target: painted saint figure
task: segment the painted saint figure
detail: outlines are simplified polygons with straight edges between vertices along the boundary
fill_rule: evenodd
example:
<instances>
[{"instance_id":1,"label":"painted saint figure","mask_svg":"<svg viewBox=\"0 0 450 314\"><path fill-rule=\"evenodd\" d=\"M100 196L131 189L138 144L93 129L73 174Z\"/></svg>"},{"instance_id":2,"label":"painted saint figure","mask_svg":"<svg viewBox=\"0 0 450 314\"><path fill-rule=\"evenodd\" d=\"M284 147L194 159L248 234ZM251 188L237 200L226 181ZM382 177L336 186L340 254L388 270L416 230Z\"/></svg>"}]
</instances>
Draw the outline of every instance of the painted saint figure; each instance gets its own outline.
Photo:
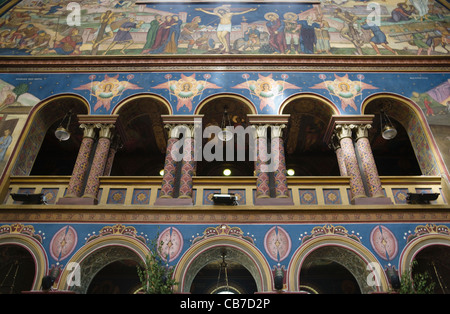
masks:
<instances>
[{"instance_id":1,"label":"painted saint figure","mask_svg":"<svg viewBox=\"0 0 450 314\"><path fill-rule=\"evenodd\" d=\"M120 52L125 55L125 50L131 46L134 42L132 37L130 33L131 29L135 28L139 28L144 22L145 21L140 21L136 23L134 18L130 18L129 21L126 22L121 25L114 38L112 42L107 49L103 54L105 55L117 44L124 44L124 45Z\"/></svg>"},{"instance_id":2,"label":"painted saint figure","mask_svg":"<svg viewBox=\"0 0 450 314\"><path fill-rule=\"evenodd\" d=\"M257 10L256 8L252 8L248 10L236 13L231 13L230 7L226 5L215 8L212 13L201 8L196 8L196 10L210 15L214 15L220 17L220 22L217 29L217 35L220 42L223 46L222 52L229 53L230 49L230 41L229 37L231 33L232 29L232 24L231 20L234 15L240 15Z\"/></svg>"},{"instance_id":3,"label":"painted saint figure","mask_svg":"<svg viewBox=\"0 0 450 314\"><path fill-rule=\"evenodd\" d=\"M270 36L269 41L270 46L275 50L275 53L280 53L284 54L286 52L287 48L285 34L284 30L285 26L284 21L280 20L279 15L273 12L265 14L265 19L269 21L266 24Z\"/></svg>"}]
</instances>

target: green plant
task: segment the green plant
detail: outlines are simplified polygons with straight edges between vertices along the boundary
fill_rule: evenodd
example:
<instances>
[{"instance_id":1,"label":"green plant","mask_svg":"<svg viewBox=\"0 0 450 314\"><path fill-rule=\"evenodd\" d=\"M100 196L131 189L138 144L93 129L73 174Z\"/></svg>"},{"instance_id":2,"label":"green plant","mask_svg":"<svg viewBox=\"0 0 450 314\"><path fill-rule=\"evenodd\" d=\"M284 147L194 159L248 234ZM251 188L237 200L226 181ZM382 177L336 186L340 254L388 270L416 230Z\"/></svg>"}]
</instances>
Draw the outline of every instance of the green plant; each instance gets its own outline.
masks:
<instances>
[{"instance_id":1,"label":"green plant","mask_svg":"<svg viewBox=\"0 0 450 314\"><path fill-rule=\"evenodd\" d=\"M173 286L177 284L173 277L174 269L167 266L166 263L167 258L164 258L161 250L163 242L157 243L157 238L151 241L149 248L150 249L149 253L146 257L144 268L137 266L137 270L142 286L142 292L148 294L169 294L173 293Z\"/></svg>"},{"instance_id":2,"label":"green plant","mask_svg":"<svg viewBox=\"0 0 450 314\"><path fill-rule=\"evenodd\" d=\"M432 294L434 291L435 284L432 280L431 276L427 272L423 273L416 273L412 276L412 269L417 266L417 262L413 261L410 268L403 273L401 279L401 283L399 291L400 294Z\"/></svg>"}]
</instances>

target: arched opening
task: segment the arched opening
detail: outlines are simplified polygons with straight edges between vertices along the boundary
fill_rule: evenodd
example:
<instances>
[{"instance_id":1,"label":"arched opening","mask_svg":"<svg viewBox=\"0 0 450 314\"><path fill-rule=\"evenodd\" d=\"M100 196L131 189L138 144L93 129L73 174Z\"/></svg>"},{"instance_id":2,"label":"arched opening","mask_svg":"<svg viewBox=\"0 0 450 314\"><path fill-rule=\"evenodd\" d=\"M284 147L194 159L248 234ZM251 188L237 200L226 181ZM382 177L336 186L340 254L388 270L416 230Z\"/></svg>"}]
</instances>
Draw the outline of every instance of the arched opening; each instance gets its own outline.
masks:
<instances>
[{"instance_id":1,"label":"arched opening","mask_svg":"<svg viewBox=\"0 0 450 314\"><path fill-rule=\"evenodd\" d=\"M133 294L142 287L137 273L137 267L139 264L137 261L128 259L120 259L122 260L115 261L102 268L93 278L87 290L87 294Z\"/></svg>"},{"instance_id":2,"label":"arched opening","mask_svg":"<svg viewBox=\"0 0 450 314\"><path fill-rule=\"evenodd\" d=\"M290 114L288 128L284 132L286 138L285 145L286 167L293 170L296 176L339 176L340 174L336 156L334 153L323 140L327 126L332 116L338 113L336 108L325 100L314 95L304 95L300 94L289 99L282 107L281 114Z\"/></svg>"},{"instance_id":3,"label":"arched opening","mask_svg":"<svg viewBox=\"0 0 450 314\"><path fill-rule=\"evenodd\" d=\"M354 264L345 265L349 262L346 258L342 259L342 254L337 255L336 253L342 253L337 250L328 247L324 247L316 250L308 256L303 263L300 274L300 289L311 293L326 294L360 294L361 292L356 279L352 273L347 267L351 269L354 268ZM333 253L332 250L337 251Z\"/></svg>"},{"instance_id":4,"label":"arched opening","mask_svg":"<svg viewBox=\"0 0 450 314\"><path fill-rule=\"evenodd\" d=\"M28 291L32 290L34 281L36 276L36 266L33 257L27 249L21 246L12 244L0 245L0 294L17 294L23 291Z\"/></svg>"},{"instance_id":5,"label":"arched opening","mask_svg":"<svg viewBox=\"0 0 450 314\"><path fill-rule=\"evenodd\" d=\"M418 252L414 259L418 263L413 266L411 273L413 277L417 274L427 274L431 281L434 282L434 294L446 294L450 293L450 267L448 262L450 258L450 246L442 245L431 245L424 248Z\"/></svg>"},{"instance_id":6,"label":"arched opening","mask_svg":"<svg viewBox=\"0 0 450 314\"><path fill-rule=\"evenodd\" d=\"M203 138L203 156L202 160L197 162L197 176L220 176L224 175L224 170L228 169L232 172L228 175L235 176L253 176L254 166L254 161L250 156L249 143L249 136L245 134L245 145L240 145L237 135L229 142L219 140L214 134L209 138ZM202 123L203 127L202 134L206 127L213 126L222 127L223 120L226 126L231 126L235 127L242 126L243 130L249 126L247 115L255 113L253 105L249 102L241 97L233 95L217 95L206 100L199 106L198 113L203 115ZM212 160L207 160L206 153L212 155ZM216 149L222 149L223 154L217 154ZM244 160L237 155L242 154ZM227 113L224 118L225 109ZM212 149L204 148L208 143L207 147Z\"/></svg>"},{"instance_id":7,"label":"arched opening","mask_svg":"<svg viewBox=\"0 0 450 314\"><path fill-rule=\"evenodd\" d=\"M257 291L257 286L255 280L250 272L245 265L248 265L247 260L244 255L233 249L222 247L218 247L202 253L202 258L208 263L199 270L192 282L190 292L194 294L251 294Z\"/></svg>"},{"instance_id":8,"label":"arched opening","mask_svg":"<svg viewBox=\"0 0 450 314\"><path fill-rule=\"evenodd\" d=\"M70 95L59 95L41 103L41 105L37 105L37 111L30 117L28 132L25 139L18 156L17 161L11 175L71 175L76 160L83 135L77 120L77 115L82 114L87 114L89 110L89 106L85 100L78 96ZM65 115L70 112L71 118L67 128L71 135L69 139L65 141L59 141L55 136L55 132L63 120L65 128L69 117Z\"/></svg>"},{"instance_id":9,"label":"arched opening","mask_svg":"<svg viewBox=\"0 0 450 314\"><path fill-rule=\"evenodd\" d=\"M265 258L259 250L251 242L232 236L213 236L196 243L188 250L183 255L178 262L174 272L174 277L178 284L178 292L191 292L200 281L194 282L196 280L205 279L204 275L209 271L214 273L214 278L210 277L209 288L217 288L218 270L216 264L221 261L223 250L226 250L226 262L236 267L236 273L244 274L245 284L235 284L236 290L249 292L254 291L262 292L273 290L273 277L272 272ZM256 289L250 288L243 288L252 285L253 281L256 285ZM206 293L210 293L214 290L208 290L204 284L203 289ZM214 271L210 270L215 267ZM200 277L196 278L198 274Z\"/></svg>"},{"instance_id":10,"label":"arched opening","mask_svg":"<svg viewBox=\"0 0 450 314\"><path fill-rule=\"evenodd\" d=\"M116 153L110 175L115 176L159 176L161 171L164 167L165 154L167 141L161 116L170 113L166 104L160 98L150 95L138 95L126 100L119 105L115 114L119 114L124 128L123 133L125 138L121 138L118 143L119 148Z\"/></svg>"},{"instance_id":11,"label":"arched opening","mask_svg":"<svg viewBox=\"0 0 450 314\"><path fill-rule=\"evenodd\" d=\"M405 127L407 123L404 111L409 112L411 111L402 103L386 97L387 98L379 98L372 101L368 102L364 112L366 114L373 114L374 118L371 129L369 129L369 139L379 175L384 176L406 175L407 176L421 175L422 171L418 163L414 149L409 135ZM390 120L397 131L397 135L393 139L389 140L384 139L381 134L382 130L380 111L383 110L388 114Z\"/></svg>"}]
</instances>

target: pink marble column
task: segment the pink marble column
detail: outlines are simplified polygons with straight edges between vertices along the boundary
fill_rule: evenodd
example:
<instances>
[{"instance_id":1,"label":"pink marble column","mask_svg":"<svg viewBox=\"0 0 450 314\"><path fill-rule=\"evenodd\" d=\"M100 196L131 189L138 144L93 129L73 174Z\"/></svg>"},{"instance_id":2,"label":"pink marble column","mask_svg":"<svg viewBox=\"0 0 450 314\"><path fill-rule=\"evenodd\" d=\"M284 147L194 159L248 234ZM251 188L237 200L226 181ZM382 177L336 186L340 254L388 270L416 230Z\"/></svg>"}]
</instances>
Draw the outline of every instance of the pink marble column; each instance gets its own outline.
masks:
<instances>
[{"instance_id":1,"label":"pink marble column","mask_svg":"<svg viewBox=\"0 0 450 314\"><path fill-rule=\"evenodd\" d=\"M72 198L81 197L83 192L84 183L89 166L89 160L94 142L95 134L95 126L93 125L81 124L80 127L84 129L84 134L83 138L78 154L72 175L70 179L65 198Z\"/></svg>"},{"instance_id":2,"label":"pink marble column","mask_svg":"<svg viewBox=\"0 0 450 314\"><path fill-rule=\"evenodd\" d=\"M194 139L190 136L186 136L183 147L184 148L183 155L181 172L179 192L179 199L192 199L193 191L193 176L195 175L196 167L196 162L194 159Z\"/></svg>"},{"instance_id":3,"label":"pink marble column","mask_svg":"<svg viewBox=\"0 0 450 314\"><path fill-rule=\"evenodd\" d=\"M99 177L103 175L109 152L111 141L111 137L112 135L111 130L115 126L111 124L96 124L96 128L100 128L99 134L99 138L93 161L84 192L83 198L90 198L94 200L94 203L96 203L99 189Z\"/></svg>"},{"instance_id":4,"label":"pink marble column","mask_svg":"<svg viewBox=\"0 0 450 314\"><path fill-rule=\"evenodd\" d=\"M348 176L346 166L345 168L345 164L344 155L342 149L336 135L333 135L331 142L331 146L335 152L337 158L340 174L342 176Z\"/></svg>"},{"instance_id":5,"label":"pink marble column","mask_svg":"<svg viewBox=\"0 0 450 314\"><path fill-rule=\"evenodd\" d=\"M105 167L105 169L103 175L106 176L110 176L111 171L115 156L116 153L118 148L117 147L117 143L113 145L111 145L109 152L109 153Z\"/></svg>"},{"instance_id":6,"label":"pink marble column","mask_svg":"<svg viewBox=\"0 0 450 314\"><path fill-rule=\"evenodd\" d=\"M284 143L282 137L282 130L285 126L284 124L282 125L271 125L271 153L272 157L277 159L277 166L274 172L275 190L275 198L289 198L289 192L287 182L286 171L286 167L284 147Z\"/></svg>"},{"instance_id":7,"label":"pink marble column","mask_svg":"<svg viewBox=\"0 0 450 314\"><path fill-rule=\"evenodd\" d=\"M354 128L354 125L336 125L337 136L341 147L347 173L350 177L350 186L352 198L352 202L356 199L366 197L365 189L359 168L359 165L353 143L352 134L352 128Z\"/></svg>"},{"instance_id":8,"label":"pink marble column","mask_svg":"<svg viewBox=\"0 0 450 314\"><path fill-rule=\"evenodd\" d=\"M164 173L162 181L162 185L159 197L162 198L172 198L174 194L175 176L176 162L172 156L172 152L173 146L179 139L171 136L168 140L164 168Z\"/></svg>"},{"instance_id":9,"label":"pink marble column","mask_svg":"<svg viewBox=\"0 0 450 314\"><path fill-rule=\"evenodd\" d=\"M256 133L256 139L257 143L256 147L255 176L257 177L256 192L256 198L270 198L269 177L269 173L264 171L263 170L267 160L268 160L267 145L267 128L266 124L261 126L255 126Z\"/></svg>"},{"instance_id":10,"label":"pink marble column","mask_svg":"<svg viewBox=\"0 0 450 314\"><path fill-rule=\"evenodd\" d=\"M366 186L371 197L385 197L383 191L381 183L373 155L368 137L368 130L371 126L369 124L365 125L358 125L356 133L356 147L358 151L362 168L366 182Z\"/></svg>"}]
</instances>

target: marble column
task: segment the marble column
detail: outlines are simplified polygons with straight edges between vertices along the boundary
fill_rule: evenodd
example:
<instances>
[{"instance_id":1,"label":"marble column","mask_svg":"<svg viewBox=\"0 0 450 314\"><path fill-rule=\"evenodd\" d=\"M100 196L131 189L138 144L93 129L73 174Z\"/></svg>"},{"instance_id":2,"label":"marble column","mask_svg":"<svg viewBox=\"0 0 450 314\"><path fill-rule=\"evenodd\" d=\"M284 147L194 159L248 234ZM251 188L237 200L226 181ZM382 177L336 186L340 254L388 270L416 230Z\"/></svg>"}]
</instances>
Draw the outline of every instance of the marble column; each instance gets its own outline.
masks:
<instances>
[{"instance_id":1,"label":"marble column","mask_svg":"<svg viewBox=\"0 0 450 314\"><path fill-rule=\"evenodd\" d=\"M331 141L331 147L334 151L336 155L338 163L340 174L342 176L348 176L347 171L345 164L344 155L338 139L337 138L336 134L333 134Z\"/></svg>"},{"instance_id":2,"label":"marble column","mask_svg":"<svg viewBox=\"0 0 450 314\"><path fill-rule=\"evenodd\" d=\"M268 159L267 146L267 125L258 125L254 126L256 139L256 145L255 176L257 177L256 192L256 198L270 198L269 178L269 174L267 171L263 171Z\"/></svg>"},{"instance_id":3,"label":"marble column","mask_svg":"<svg viewBox=\"0 0 450 314\"><path fill-rule=\"evenodd\" d=\"M89 161L94 143L95 137L96 137L95 126L94 124L81 124L80 128L84 129L83 139L80 147L72 175L70 179L65 198L76 198L82 196L86 175L89 169Z\"/></svg>"},{"instance_id":4,"label":"marble column","mask_svg":"<svg viewBox=\"0 0 450 314\"><path fill-rule=\"evenodd\" d=\"M109 154L107 160L104 171L103 176L110 176L111 171L115 156L119 147L119 141L120 141L116 136L116 138L112 143L110 146Z\"/></svg>"},{"instance_id":5,"label":"marble column","mask_svg":"<svg viewBox=\"0 0 450 314\"><path fill-rule=\"evenodd\" d=\"M348 124L341 124L336 126L336 134L339 141L340 146L342 150L343 158L347 172L347 174L350 178L351 201L354 203L355 199L368 197L366 196L364 185L359 168L359 165L354 147L352 135L352 129L356 127L356 125Z\"/></svg>"},{"instance_id":6,"label":"marble column","mask_svg":"<svg viewBox=\"0 0 450 314\"><path fill-rule=\"evenodd\" d=\"M168 138L166 153L164 167L164 172L162 181L162 185L159 197L162 198L173 198L174 194L175 179L176 173L176 166L177 162L175 160L172 155L172 150L175 143L179 140L174 131L174 125L168 125L164 126L169 130L169 140Z\"/></svg>"},{"instance_id":7,"label":"marble column","mask_svg":"<svg viewBox=\"0 0 450 314\"><path fill-rule=\"evenodd\" d=\"M187 132L184 139L183 148L183 155L181 173L180 179L179 194L179 199L192 199L193 193L193 177L196 171L196 162L194 159L194 148L193 127L191 127L191 132Z\"/></svg>"},{"instance_id":8,"label":"marble column","mask_svg":"<svg viewBox=\"0 0 450 314\"><path fill-rule=\"evenodd\" d=\"M282 124L280 125L271 125L271 156L276 158L276 167L274 173L273 173L275 185L275 198L289 198L289 192L287 183L286 168L285 155L284 142L282 136L282 131L287 125Z\"/></svg>"},{"instance_id":9,"label":"marble column","mask_svg":"<svg viewBox=\"0 0 450 314\"><path fill-rule=\"evenodd\" d=\"M114 128L114 124L105 124L99 123L95 125L99 130L99 138L94 157L84 192L83 198L93 199L95 205L97 202L97 198L99 190L99 177L103 175L105 168L106 163L108 158L112 134L112 129Z\"/></svg>"},{"instance_id":10,"label":"marble column","mask_svg":"<svg viewBox=\"0 0 450 314\"><path fill-rule=\"evenodd\" d=\"M359 154L361 166L368 191L370 197L385 197L380 180L375 162L370 144L368 137L368 131L371 127L370 123L365 125L358 125L356 129L356 148Z\"/></svg>"}]
</instances>

